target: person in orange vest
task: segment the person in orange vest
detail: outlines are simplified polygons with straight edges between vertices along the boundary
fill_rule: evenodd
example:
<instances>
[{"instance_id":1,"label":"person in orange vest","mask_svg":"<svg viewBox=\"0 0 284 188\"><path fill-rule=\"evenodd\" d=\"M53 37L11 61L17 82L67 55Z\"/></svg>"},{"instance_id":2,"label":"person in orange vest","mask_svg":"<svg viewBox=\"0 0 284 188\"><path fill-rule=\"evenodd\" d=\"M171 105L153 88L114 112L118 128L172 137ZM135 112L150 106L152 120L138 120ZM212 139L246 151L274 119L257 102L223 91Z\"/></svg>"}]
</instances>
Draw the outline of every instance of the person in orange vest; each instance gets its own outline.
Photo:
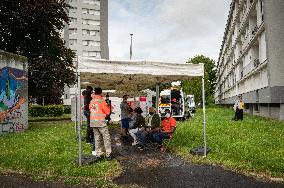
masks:
<instances>
[{"instance_id":1,"label":"person in orange vest","mask_svg":"<svg viewBox=\"0 0 284 188\"><path fill-rule=\"evenodd\" d=\"M92 152L93 156L94 154L99 160L102 156L102 145L101 140L103 140L106 153L106 158L107 160L111 160L113 159L111 145L111 141L109 131L106 122L105 117L110 113L110 109L101 94L102 94L102 89L100 88L95 88L95 93L92 95L92 99L89 106L90 110L90 127L92 127L94 132L95 144L95 151Z\"/></svg>"},{"instance_id":2,"label":"person in orange vest","mask_svg":"<svg viewBox=\"0 0 284 188\"><path fill-rule=\"evenodd\" d=\"M166 109L165 112L166 113L165 117L162 122L161 125L160 131L154 134L153 137L154 141L158 143L161 148L162 146L162 141L165 139L170 139L176 128L176 120L172 117L169 109Z\"/></svg>"}]
</instances>

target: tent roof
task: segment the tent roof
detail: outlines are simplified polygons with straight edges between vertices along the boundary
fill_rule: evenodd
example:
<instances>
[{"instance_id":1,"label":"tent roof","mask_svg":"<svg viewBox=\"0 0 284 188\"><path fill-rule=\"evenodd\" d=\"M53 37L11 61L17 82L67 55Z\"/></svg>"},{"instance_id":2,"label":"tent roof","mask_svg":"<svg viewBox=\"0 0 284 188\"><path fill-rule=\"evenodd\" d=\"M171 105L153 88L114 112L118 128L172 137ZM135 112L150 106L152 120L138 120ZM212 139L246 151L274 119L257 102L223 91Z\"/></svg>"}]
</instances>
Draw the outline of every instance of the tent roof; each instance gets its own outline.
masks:
<instances>
[{"instance_id":1,"label":"tent roof","mask_svg":"<svg viewBox=\"0 0 284 188\"><path fill-rule=\"evenodd\" d=\"M103 60L91 58L79 58L79 64L78 71L80 72L81 86L83 87L89 85L96 87L100 87L103 89L114 89L118 91L140 91L154 86L157 84L174 82L180 80L188 80L194 77L199 77L203 76L204 72L204 68L203 64L187 64L169 63L161 62L139 61L123 61Z\"/></svg>"}]
</instances>

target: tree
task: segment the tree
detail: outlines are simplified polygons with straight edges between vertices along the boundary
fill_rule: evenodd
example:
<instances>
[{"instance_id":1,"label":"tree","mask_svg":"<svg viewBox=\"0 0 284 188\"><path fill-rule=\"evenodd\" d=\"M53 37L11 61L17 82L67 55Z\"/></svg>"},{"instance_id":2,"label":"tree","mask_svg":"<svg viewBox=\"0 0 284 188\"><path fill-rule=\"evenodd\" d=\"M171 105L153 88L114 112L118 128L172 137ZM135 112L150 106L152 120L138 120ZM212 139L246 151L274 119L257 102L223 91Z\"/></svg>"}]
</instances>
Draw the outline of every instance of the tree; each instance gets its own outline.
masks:
<instances>
[{"instance_id":1,"label":"tree","mask_svg":"<svg viewBox=\"0 0 284 188\"><path fill-rule=\"evenodd\" d=\"M193 58L189 59L188 63L197 64L202 63L204 64L205 74L204 79L205 77L205 91L206 91L205 95L206 99L206 103L213 103L214 101L214 95L216 76L216 71L215 64L214 60L211 59L202 55L198 55ZM184 91L188 94L193 94L195 97L195 101L197 102L201 102L202 100L202 82L201 78L194 78L189 81L182 81L182 87Z\"/></svg>"},{"instance_id":2,"label":"tree","mask_svg":"<svg viewBox=\"0 0 284 188\"><path fill-rule=\"evenodd\" d=\"M69 5L63 0L1 0L0 5L0 49L9 52L25 56L28 58L29 72L29 97L36 98L40 103L44 97L45 103L58 103L63 93L64 85L69 85L75 82L75 78L74 69L72 60L76 55L64 45L64 41L60 37L59 31L64 28L64 24L69 22L67 9Z\"/></svg>"}]
</instances>

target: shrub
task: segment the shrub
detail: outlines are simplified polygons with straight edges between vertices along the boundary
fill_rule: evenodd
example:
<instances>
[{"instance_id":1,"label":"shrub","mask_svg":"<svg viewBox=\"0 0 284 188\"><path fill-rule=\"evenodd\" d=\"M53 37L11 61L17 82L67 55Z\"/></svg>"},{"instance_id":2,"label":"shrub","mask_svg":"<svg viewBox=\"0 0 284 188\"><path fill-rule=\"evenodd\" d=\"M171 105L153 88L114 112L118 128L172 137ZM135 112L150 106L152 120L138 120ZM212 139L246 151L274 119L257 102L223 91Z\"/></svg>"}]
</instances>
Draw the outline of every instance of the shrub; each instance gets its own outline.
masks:
<instances>
[{"instance_id":1,"label":"shrub","mask_svg":"<svg viewBox=\"0 0 284 188\"><path fill-rule=\"evenodd\" d=\"M64 112L62 113L67 114L71 114L71 106L64 106Z\"/></svg>"},{"instance_id":2,"label":"shrub","mask_svg":"<svg viewBox=\"0 0 284 188\"><path fill-rule=\"evenodd\" d=\"M33 105L29 107L29 115L32 117L53 117L62 116L64 112L64 106L62 105L48 105L44 106L38 105Z\"/></svg>"}]
</instances>

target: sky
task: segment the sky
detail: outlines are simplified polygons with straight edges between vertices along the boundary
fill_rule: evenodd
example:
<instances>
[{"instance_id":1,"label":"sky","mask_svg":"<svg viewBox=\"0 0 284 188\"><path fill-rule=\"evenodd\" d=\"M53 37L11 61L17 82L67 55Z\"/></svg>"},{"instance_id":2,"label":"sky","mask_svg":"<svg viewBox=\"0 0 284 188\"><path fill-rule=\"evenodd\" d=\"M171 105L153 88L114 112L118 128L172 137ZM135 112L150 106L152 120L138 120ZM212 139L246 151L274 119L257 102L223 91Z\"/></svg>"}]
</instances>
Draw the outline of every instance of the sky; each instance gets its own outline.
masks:
<instances>
[{"instance_id":1,"label":"sky","mask_svg":"<svg viewBox=\"0 0 284 188\"><path fill-rule=\"evenodd\" d=\"M129 59L130 39L130 33L133 33L133 51L132 60L144 60L161 61L177 63L185 63L188 59L201 54L211 58L217 61L221 46L226 23L229 11L229 7L231 0L109 0L109 43L110 59L114 59L125 60Z\"/></svg>"}]
</instances>

